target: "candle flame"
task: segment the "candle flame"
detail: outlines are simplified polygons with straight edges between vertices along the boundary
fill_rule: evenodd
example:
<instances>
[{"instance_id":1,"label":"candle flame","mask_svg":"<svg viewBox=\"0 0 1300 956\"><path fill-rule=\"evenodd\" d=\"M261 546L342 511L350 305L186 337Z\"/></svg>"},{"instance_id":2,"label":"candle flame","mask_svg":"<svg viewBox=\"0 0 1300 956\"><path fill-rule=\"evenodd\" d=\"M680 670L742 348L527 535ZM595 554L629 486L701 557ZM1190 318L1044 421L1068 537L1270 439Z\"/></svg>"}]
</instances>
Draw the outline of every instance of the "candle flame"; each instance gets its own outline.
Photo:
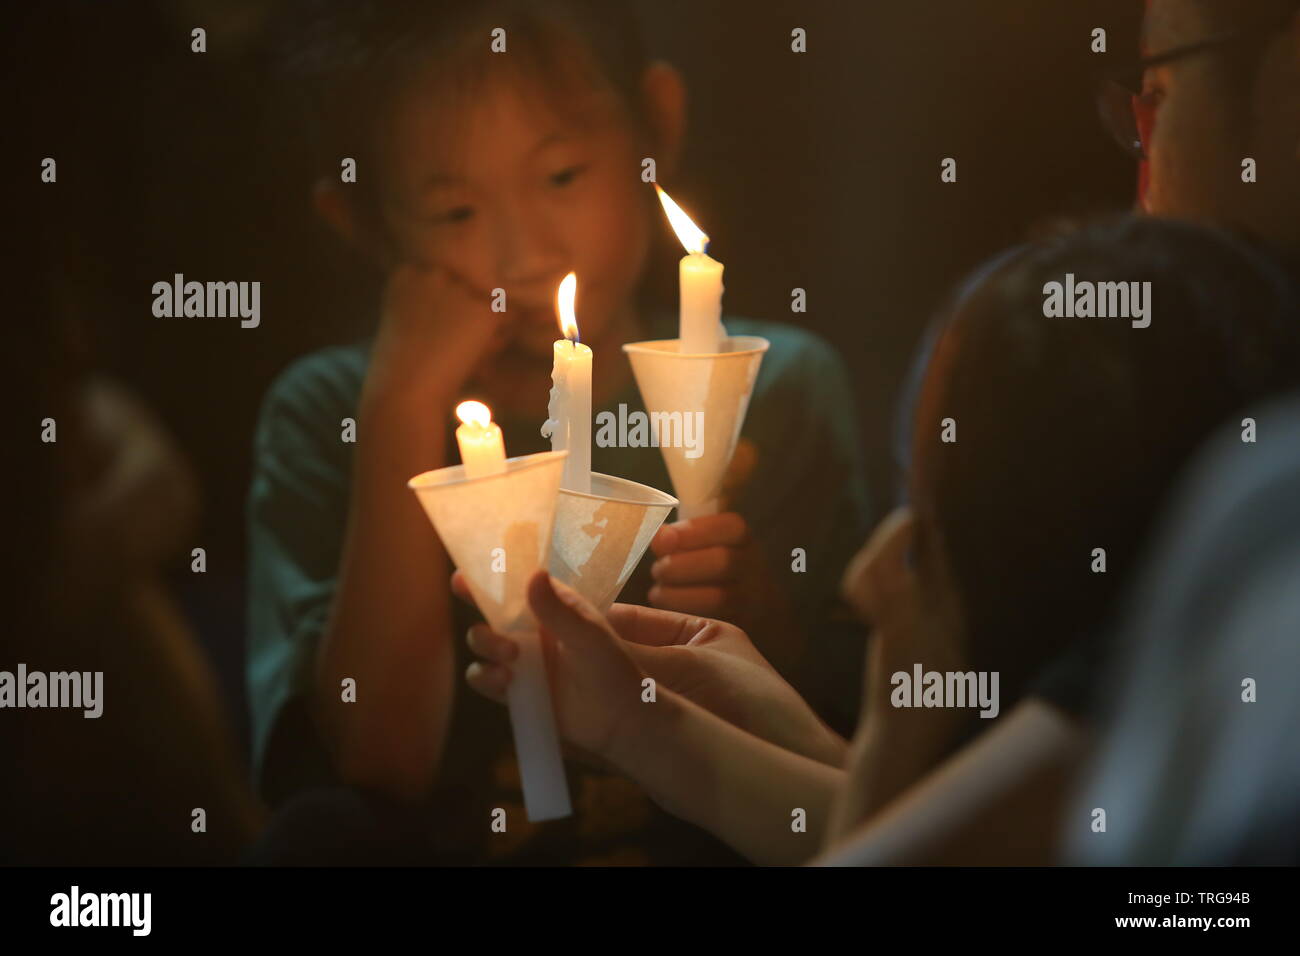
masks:
<instances>
[{"instance_id":1,"label":"candle flame","mask_svg":"<svg viewBox=\"0 0 1300 956\"><path fill-rule=\"evenodd\" d=\"M574 342L579 341L579 331L576 318L575 305L577 283L576 273L570 272L560 284L557 294L556 302L557 316L562 333L565 338Z\"/></svg>"},{"instance_id":2,"label":"candle flame","mask_svg":"<svg viewBox=\"0 0 1300 956\"><path fill-rule=\"evenodd\" d=\"M491 423L491 411L484 403L474 400L469 400L460 403L456 408L455 412L462 424L478 426L480 428L487 428Z\"/></svg>"},{"instance_id":3,"label":"candle flame","mask_svg":"<svg viewBox=\"0 0 1300 956\"><path fill-rule=\"evenodd\" d=\"M662 205L679 240L689 253L704 253L710 239L656 182L655 187Z\"/></svg>"}]
</instances>

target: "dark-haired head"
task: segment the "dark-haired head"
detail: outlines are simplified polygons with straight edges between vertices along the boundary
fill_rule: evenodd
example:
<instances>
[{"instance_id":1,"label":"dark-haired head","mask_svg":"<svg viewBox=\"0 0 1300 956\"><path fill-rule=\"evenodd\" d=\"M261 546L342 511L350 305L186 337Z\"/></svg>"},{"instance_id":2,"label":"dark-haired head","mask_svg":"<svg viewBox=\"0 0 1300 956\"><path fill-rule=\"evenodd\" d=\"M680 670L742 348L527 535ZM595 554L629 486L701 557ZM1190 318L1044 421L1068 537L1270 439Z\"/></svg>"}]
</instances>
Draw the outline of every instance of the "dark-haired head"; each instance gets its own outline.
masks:
<instances>
[{"instance_id":1,"label":"dark-haired head","mask_svg":"<svg viewBox=\"0 0 1300 956\"><path fill-rule=\"evenodd\" d=\"M1118 591L1130 577L1150 525L1182 465L1210 433L1262 398L1300 383L1300 309L1291 276L1249 242L1195 226L1152 219L1127 219L1095 225L1029 246L994 271L957 305L927 373L915 424L911 487L915 516L914 543L920 588L957 611L972 667L1001 673L1004 708L1046 662L1076 639L1087 639L1106 627ZM1135 327L1130 319L1049 317L1044 314L1045 287L1070 275L1079 282L1150 282L1149 327ZM943 420L952 419L956 441L944 442Z\"/></svg>"},{"instance_id":2,"label":"dark-haired head","mask_svg":"<svg viewBox=\"0 0 1300 956\"><path fill-rule=\"evenodd\" d=\"M483 373L499 380L478 383L497 402L547 389L545 371L555 333L553 296L568 271L578 272L582 338L594 346L630 318L659 220L653 192L640 176L644 157L654 158L660 179L671 175L684 127L684 92L680 77L669 65L648 61L629 3L615 0L313 0L284 22L289 41L284 61L295 113L311 120L317 209L334 229L388 269L403 262L445 269L485 297L499 287L508 294L510 343ZM342 178L343 160L356 161L355 183Z\"/></svg>"},{"instance_id":3,"label":"dark-haired head","mask_svg":"<svg viewBox=\"0 0 1300 956\"><path fill-rule=\"evenodd\" d=\"M493 76L515 78L526 93L543 97L548 107L564 110L584 87L605 87L616 92L633 117L642 120L640 83L648 59L628 4L583 0L304 0L289 7L280 25L283 73L288 85L288 101L308 131L317 174L337 174L341 155L357 158L362 166L372 168L394 110L410 89L422 84L453 116L464 99L472 99ZM377 201L373 175L358 177L356 194L370 202ZM494 30L503 30L504 54L493 50Z\"/></svg>"}]
</instances>

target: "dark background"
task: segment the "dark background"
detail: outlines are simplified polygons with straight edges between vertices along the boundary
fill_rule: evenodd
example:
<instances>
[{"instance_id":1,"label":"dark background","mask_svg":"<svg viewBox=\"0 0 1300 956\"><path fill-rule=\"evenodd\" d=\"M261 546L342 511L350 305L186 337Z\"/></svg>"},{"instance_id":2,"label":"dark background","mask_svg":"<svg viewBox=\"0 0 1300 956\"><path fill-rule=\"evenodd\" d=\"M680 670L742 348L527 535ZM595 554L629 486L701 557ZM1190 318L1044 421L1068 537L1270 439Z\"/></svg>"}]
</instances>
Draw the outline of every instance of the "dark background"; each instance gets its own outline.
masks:
<instances>
[{"instance_id":1,"label":"dark background","mask_svg":"<svg viewBox=\"0 0 1300 956\"><path fill-rule=\"evenodd\" d=\"M1134 55L1141 5L1128 0L902 0L872 3L636 0L653 50L682 68L690 90L691 118L685 168L672 190L711 234L713 254L726 263L727 312L804 324L832 341L853 375L876 510L888 507L894 479L888 442L896 391L925 324L960 275L1048 219L1128 206L1136 172L1100 128L1091 97L1097 71ZM91 323L99 365L133 387L157 410L200 475L206 508L196 545L207 549L207 574L176 568L175 583L226 688L238 727L246 729L242 681L245 498L253 428L262 396L273 377L298 355L353 335L373 319L378 293L367 275L312 219L302 145L273 109L265 28L273 4L264 0L49 1L29 8L7 7L8 151L18 164L17 188L36 190L38 224L20 227L42 246L60 306ZM189 278L262 281L261 326L242 330L237 320L153 318L151 285L178 272ZM44 156L58 159L58 185L38 182ZM1108 28L1109 53L1090 53L1090 30ZM807 289L809 312L790 314L790 289ZM958 183L940 183L940 159L958 159ZM190 53L190 29L207 29L208 53ZM790 53L790 30L807 29L808 53Z\"/></svg>"}]
</instances>

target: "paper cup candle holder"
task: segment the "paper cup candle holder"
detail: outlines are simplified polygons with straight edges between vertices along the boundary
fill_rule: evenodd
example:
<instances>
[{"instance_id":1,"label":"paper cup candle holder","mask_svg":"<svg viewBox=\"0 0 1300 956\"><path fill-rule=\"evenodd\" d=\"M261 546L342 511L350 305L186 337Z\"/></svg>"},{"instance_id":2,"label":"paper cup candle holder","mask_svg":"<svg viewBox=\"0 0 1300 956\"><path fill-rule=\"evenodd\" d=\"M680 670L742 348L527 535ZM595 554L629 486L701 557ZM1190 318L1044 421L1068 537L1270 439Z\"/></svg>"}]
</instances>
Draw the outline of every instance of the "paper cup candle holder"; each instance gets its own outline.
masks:
<instances>
[{"instance_id":1,"label":"paper cup candle holder","mask_svg":"<svg viewBox=\"0 0 1300 956\"><path fill-rule=\"evenodd\" d=\"M553 451L567 450L569 454L561 484L549 565L550 574L576 590L603 612L615 601L653 536L678 500L643 484L590 471L592 350L579 342L576 309L577 277L571 272L561 284L557 297L557 316L564 338L554 343L553 385L542 435L551 439Z\"/></svg>"},{"instance_id":2,"label":"paper cup candle holder","mask_svg":"<svg viewBox=\"0 0 1300 956\"><path fill-rule=\"evenodd\" d=\"M537 570L547 566L559 487L567 453L551 451L507 460L499 427L491 423L486 406L468 401L457 408L463 423L456 431L463 464L423 473L408 481L457 569L461 571L478 608L494 630L512 637L521 647L507 695L512 731L519 763L526 810L529 820L548 820L572 814L540 636L526 601L526 583Z\"/></svg>"},{"instance_id":3,"label":"paper cup candle holder","mask_svg":"<svg viewBox=\"0 0 1300 956\"><path fill-rule=\"evenodd\" d=\"M701 424L701 440L693 449L660 436L659 444L680 505L679 512L684 519L717 512L723 480L735 450L768 340L757 336L728 336L721 322L722 265L707 254L708 237L656 183L656 190L671 224L687 252L679 264L679 338L624 344L646 410L652 422L678 422L693 414Z\"/></svg>"}]
</instances>

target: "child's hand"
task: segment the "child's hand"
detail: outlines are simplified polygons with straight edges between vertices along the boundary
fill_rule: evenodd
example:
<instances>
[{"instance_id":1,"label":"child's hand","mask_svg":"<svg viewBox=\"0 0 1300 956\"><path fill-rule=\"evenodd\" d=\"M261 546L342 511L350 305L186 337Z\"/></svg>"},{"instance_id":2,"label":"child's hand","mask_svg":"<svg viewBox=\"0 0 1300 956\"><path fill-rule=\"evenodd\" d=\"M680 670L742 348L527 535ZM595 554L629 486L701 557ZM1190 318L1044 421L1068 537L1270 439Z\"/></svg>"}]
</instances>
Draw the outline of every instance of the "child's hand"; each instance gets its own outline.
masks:
<instances>
[{"instance_id":1,"label":"child's hand","mask_svg":"<svg viewBox=\"0 0 1300 956\"><path fill-rule=\"evenodd\" d=\"M384 294L383 313L373 355L371 374L397 384L417 384L436 388L440 396L454 398L478 365L502 346L504 313L492 312L490 294L472 288L444 268L403 262L390 272Z\"/></svg>"},{"instance_id":2,"label":"child's hand","mask_svg":"<svg viewBox=\"0 0 1300 956\"><path fill-rule=\"evenodd\" d=\"M658 559L650 569L655 582L649 594L649 602L664 609L735 621L738 613L751 609L751 601L762 592L765 577L762 557L745 520L736 512L729 510L737 495L753 474L757 461L757 453L752 442L742 438L738 443L723 481L721 513L665 525L651 541L650 548Z\"/></svg>"},{"instance_id":3,"label":"child's hand","mask_svg":"<svg viewBox=\"0 0 1300 956\"><path fill-rule=\"evenodd\" d=\"M650 547L657 559L650 570L655 582L649 593L650 603L657 607L689 614L732 620L749 607L749 602L759 597L763 575L762 557L744 518L733 511L720 514L703 516L663 526L652 539Z\"/></svg>"},{"instance_id":4,"label":"child's hand","mask_svg":"<svg viewBox=\"0 0 1300 956\"><path fill-rule=\"evenodd\" d=\"M608 612L608 620L633 662L662 688L676 692L727 721L767 741L824 763L839 766L843 760L847 744L821 721L796 691L774 670L741 629L719 621L627 604L614 604ZM489 630L486 625L477 625L469 634L470 648L485 660L472 664L466 678L473 689L502 703L510 677L509 664L518 654L514 642ZM452 590L467 601L470 596L459 571L452 578Z\"/></svg>"},{"instance_id":5,"label":"child's hand","mask_svg":"<svg viewBox=\"0 0 1300 956\"><path fill-rule=\"evenodd\" d=\"M798 667L806 635L793 618L788 590L771 573L765 557L743 517L733 511L715 515L702 516L664 526L651 541L651 549L658 558L650 569L654 582L646 598L656 608L729 621L748 632L779 671L789 673Z\"/></svg>"},{"instance_id":6,"label":"child's hand","mask_svg":"<svg viewBox=\"0 0 1300 956\"><path fill-rule=\"evenodd\" d=\"M649 545L657 559L650 570L655 583L647 596L650 603L658 608L730 621L756 635L766 630L765 625L787 614L785 595L767 570L764 557L744 518L733 510L663 525ZM722 502L727 508L754 471L757 455L752 443L741 439L724 480ZM785 648L763 643L780 666L788 663Z\"/></svg>"}]
</instances>

